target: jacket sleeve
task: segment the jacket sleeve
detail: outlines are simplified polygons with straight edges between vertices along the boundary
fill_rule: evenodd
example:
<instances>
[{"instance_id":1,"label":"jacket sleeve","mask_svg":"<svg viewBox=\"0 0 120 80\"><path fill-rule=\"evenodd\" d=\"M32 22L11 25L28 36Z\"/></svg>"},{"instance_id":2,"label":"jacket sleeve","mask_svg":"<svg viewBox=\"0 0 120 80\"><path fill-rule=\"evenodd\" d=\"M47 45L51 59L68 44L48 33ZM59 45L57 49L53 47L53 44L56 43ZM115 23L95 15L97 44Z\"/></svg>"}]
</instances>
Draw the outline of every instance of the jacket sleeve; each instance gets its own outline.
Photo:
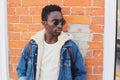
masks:
<instances>
[{"instance_id":1,"label":"jacket sleeve","mask_svg":"<svg viewBox=\"0 0 120 80\"><path fill-rule=\"evenodd\" d=\"M86 80L86 71L83 60L82 56L76 44L73 42L72 47L73 55L73 59L72 72L73 80Z\"/></svg>"},{"instance_id":2,"label":"jacket sleeve","mask_svg":"<svg viewBox=\"0 0 120 80\"><path fill-rule=\"evenodd\" d=\"M16 69L19 80L25 80L27 67L27 63L28 53L28 43L24 48L24 49L21 56L20 60Z\"/></svg>"}]
</instances>

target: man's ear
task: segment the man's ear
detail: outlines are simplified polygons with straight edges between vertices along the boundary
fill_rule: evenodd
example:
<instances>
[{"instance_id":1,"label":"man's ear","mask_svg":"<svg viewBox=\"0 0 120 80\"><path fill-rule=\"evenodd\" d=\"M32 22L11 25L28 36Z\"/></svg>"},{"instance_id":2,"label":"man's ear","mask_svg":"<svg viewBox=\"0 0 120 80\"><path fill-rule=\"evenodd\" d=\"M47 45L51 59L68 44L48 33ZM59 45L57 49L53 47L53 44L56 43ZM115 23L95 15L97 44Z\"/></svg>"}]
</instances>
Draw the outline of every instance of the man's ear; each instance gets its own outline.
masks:
<instances>
[{"instance_id":1,"label":"man's ear","mask_svg":"<svg viewBox=\"0 0 120 80\"><path fill-rule=\"evenodd\" d=\"M45 25L46 25L46 21L42 21L42 24Z\"/></svg>"}]
</instances>

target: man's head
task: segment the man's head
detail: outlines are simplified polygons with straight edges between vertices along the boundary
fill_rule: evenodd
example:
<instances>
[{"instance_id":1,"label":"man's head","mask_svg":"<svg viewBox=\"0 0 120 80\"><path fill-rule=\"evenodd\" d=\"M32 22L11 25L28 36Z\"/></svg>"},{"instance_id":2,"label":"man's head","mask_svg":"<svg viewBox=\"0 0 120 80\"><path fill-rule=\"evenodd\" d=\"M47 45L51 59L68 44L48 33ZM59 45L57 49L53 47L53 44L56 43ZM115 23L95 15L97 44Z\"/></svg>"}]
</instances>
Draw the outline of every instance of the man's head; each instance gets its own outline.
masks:
<instances>
[{"instance_id":1,"label":"man's head","mask_svg":"<svg viewBox=\"0 0 120 80\"><path fill-rule=\"evenodd\" d=\"M51 12L56 11L60 12L61 14L61 7L60 7L56 5L48 5L44 7L42 11L41 18L42 16L42 21L47 21L48 16Z\"/></svg>"},{"instance_id":2,"label":"man's head","mask_svg":"<svg viewBox=\"0 0 120 80\"><path fill-rule=\"evenodd\" d=\"M61 7L60 7L56 5L48 5L43 8L41 16L42 16L42 23L45 27L47 35L48 34L50 34L54 36L57 36L61 33L63 25L65 24L65 20L64 19L61 11Z\"/></svg>"}]
</instances>

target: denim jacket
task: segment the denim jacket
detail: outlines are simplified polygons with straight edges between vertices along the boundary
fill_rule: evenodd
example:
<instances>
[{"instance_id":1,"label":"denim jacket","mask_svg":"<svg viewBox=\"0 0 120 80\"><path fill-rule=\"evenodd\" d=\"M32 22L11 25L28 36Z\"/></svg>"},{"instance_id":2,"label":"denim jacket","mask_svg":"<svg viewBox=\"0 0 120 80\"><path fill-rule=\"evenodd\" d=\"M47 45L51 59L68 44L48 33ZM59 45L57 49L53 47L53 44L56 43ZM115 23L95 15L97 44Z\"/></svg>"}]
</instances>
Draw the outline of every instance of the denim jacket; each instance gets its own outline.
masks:
<instances>
[{"instance_id":1,"label":"denim jacket","mask_svg":"<svg viewBox=\"0 0 120 80\"><path fill-rule=\"evenodd\" d=\"M82 56L77 46L73 41L70 40L68 41L62 46L60 56L60 67L58 80L86 80L86 70L84 65ZM36 80L36 68L37 58L37 54L38 46L34 40L31 40L30 42L32 45L31 52L30 50L30 55L28 55L28 43L25 47L22 53L22 55L19 63L16 70L19 78L19 80ZM71 47L73 52L72 51L73 55L73 57L72 59L68 50L68 47Z\"/></svg>"}]
</instances>

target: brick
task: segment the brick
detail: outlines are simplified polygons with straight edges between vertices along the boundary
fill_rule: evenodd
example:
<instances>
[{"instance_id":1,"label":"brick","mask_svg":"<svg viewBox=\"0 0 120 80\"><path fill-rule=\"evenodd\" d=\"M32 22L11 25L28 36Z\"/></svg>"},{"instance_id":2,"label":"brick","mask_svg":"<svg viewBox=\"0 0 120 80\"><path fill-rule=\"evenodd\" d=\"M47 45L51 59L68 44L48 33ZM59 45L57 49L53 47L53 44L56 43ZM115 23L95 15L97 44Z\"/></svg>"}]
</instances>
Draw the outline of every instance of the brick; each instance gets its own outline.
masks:
<instances>
[{"instance_id":1,"label":"brick","mask_svg":"<svg viewBox=\"0 0 120 80\"><path fill-rule=\"evenodd\" d=\"M103 70L102 66L98 66L93 68L93 73L96 74L102 74Z\"/></svg>"},{"instance_id":2,"label":"brick","mask_svg":"<svg viewBox=\"0 0 120 80\"><path fill-rule=\"evenodd\" d=\"M103 64L103 59L99 59L95 58L97 59L91 58L93 59L85 59L85 64L91 66L102 66Z\"/></svg>"},{"instance_id":3,"label":"brick","mask_svg":"<svg viewBox=\"0 0 120 80\"><path fill-rule=\"evenodd\" d=\"M73 0L75 1L68 0L64 0L63 3L64 6L91 6L92 4L92 0Z\"/></svg>"},{"instance_id":4,"label":"brick","mask_svg":"<svg viewBox=\"0 0 120 80\"><path fill-rule=\"evenodd\" d=\"M15 13L15 8L7 8L8 14L9 15L14 15Z\"/></svg>"},{"instance_id":5,"label":"brick","mask_svg":"<svg viewBox=\"0 0 120 80\"><path fill-rule=\"evenodd\" d=\"M95 25L91 25L90 28L92 32L99 33L103 33L104 32L104 28L105 27L101 26L96 25L98 26Z\"/></svg>"},{"instance_id":6,"label":"brick","mask_svg":"<svg viewBox=\"0 0 120 80\"><path fill-rule=\"evenodd\" d=\"M18 77L16 72L10 72L10 76L11 80L14 80L12 79L17 80L18 80Z\"/></svg>"},{"instance_id":7,"label":"brick","mask_svg":"<svg viewBox=\"0 0 120 80\"><path fill-rule=\"evenodd\" d=\"M64 7L62 7L62 11L63 15L67 15L68 14L69 16L70 12L70 8Z\"/></svg>"},{"instance_id":8,"label":"brick","mask_svg":"<svg viewBox=\"0 0 120 80\"><path fill-rule=\"evenodd\" d=\"M13 66L14 72L16 72L16 67L17 69L18 64L16 65L15 63Z\"/></svg>"},{"instance_id":9,"label":"brick","mask_svg":"<svg viewBox=\"0 0 120 80\"><path fill-rule=\"evenodd\" d=\"M32 16L20 16L20 23L30 23L28 24L32 23Z\"/></svg>"},{"instance_id":10,"label":"brick","mask_svg":"<svg viewBox=\"0 0 120 80\"><path fill-rule=\"evenodd\" d=\"M41 30L41 26L39 25L31 25L28 27L28 31L31 32L37 32Z\"/></svg>"},{"instance_id":11,"label":"brick","mask_svg":"<svg viewBox=\"0 0 120 80\"><path fill-rule=\"evenodd\" d=\"M20 40L20 33L16 32L9 32L8 37L9 35L9 40Z\"/></svg>"},{"instance_id":12,"label":"brick","mask_svg":"<svg viewBox=\"0 0 120 80\"><path fill-rule=\"evenodd\" d=\"M92 16L103 16L104 14L104 8L93 8L92 11Z\"/></svg>"},{"instance_id":13,"label":"brick","mask_svg":"<svg viewBox=\"0 0 120 80\"><path fill-rule=\"evenodd\" d=\"M73 15L84 15L84 8L72 8L71 13Z\"/></svg>"},{"instance_id":14,"label":"brick","mask_svg":"<svg viewBox=\"0 0 120 80\"><path fill-rule=\"evenodd\" d=\"M9 73L12 73L13 72L13 64L10 64L10 60L9 60L9 68L10 70L9 70ZM10 65L12 65L12 67ZM12 68L12 69L11 69Z\"/></svg>"},{"instance_id":15,"label":"brick","mask_svg":"<svg viewBox=\"0 0 120 80\"><path fill-rule=\"evenodd\" d=\"M30 8L30 14L33 15L40 15L42 11L42 8L36 8L38 7L34 8Z\"/></svg>"},{"instance_id":16,"label":"brick","mask_svg":"<svg viewBox=\"0 0 120 80\"><path fill-rule=\"evenodd\" d=\"M16 8L16 13L14 14L19 15L28 15L28 8Z\"/></svg>"},{"instance_id":17,"label":"brick","mask_svg":"<svg viewBox=\"0 0 120 80\"><path fill-rule=\"evenodd\" d=\"M9 51L11 52L9 52L11 56L21 56L22 52L22 49L10 49Z\"/></svg>"},{"instance_id":18,"label":"brick","mask_svg":"<svg viewBox=\"0 0 120 80\"><path fill-rule=\"evenodd\" d=\"M19 21L19 16L8 16L8 22L11 23L18 23Z\"/></svg>"},{"instance_id":19,"label":"brick","mask_svg":"<svg viewBox=\"0 0 120 80\"><path fill-rule=\"evenodd\" d=\"M103 50L94 50L93 52L93 56L94 58L98 58L103 59Z\"/></svg>"},{"instance_id":20,"label":"brick","mask_svg":"<svg viewBox=\"0 0 120 80\"><path fill-rule=\"evenodd\" d=\"M22 6L44 6L48 4L48 0L33 0L35 1L31 0L22 0Z\"/></svg>"},{"instance_id":21,"label":"brick","mask_svg":"<svg viewBox=\"0 0 120 80\"><path fill-rule=\"evenodd\" d=\"M104 16L104 8L85 8L85 15L96 16Z\"/></svg>"},{"instance_id":22,"label":"brick","mask_svg":"<svg viewBox=\"0 0 120 80\"><path fill-rule=\"evenodd\" d=\"M84 16L64 16L64 17L68 24L90 24L90 17Z\"/></svg>"},{"instance_id":23,"label":"brick","mask_svg":"<svg viewBox=\"0 0 120 80\"><path fill-rule=\"evenodd\" d=\"M13 48L16 49L14 48L19 49L17 48L21 49L24 48L24 47L27 42L28 41L10 41L8 42L9 44L9 48Z\"/></svg>"},{"instance_id":24,"label":"brick","mask_svg":"<svg viewBox=\"0 0 120 80\"><path fill-rule=\"evenodd\" d=\"M49 4L55 4L61 6L62 4L62 0L50 0Z\"/></svg>"},{"instance_id":25,"label":"brick","mask_svg":"<svg viewBox=\"0 0 120 80\"><path fill-rule=\"evenodd\" d=\"M68 24L66 24L64 25L62 30L65 32L68 32L68 26L69 28Z\"/></svg>"},{"instance_id":26,"label":"brick","mask_svg":"<svg viewBox=\"0 0 120 80\"><path fill-rule=\"evenodd\" d=\"M92 66L86 66L86 70L88 75L93 73L93 71Z\"/></svg>"},{"instance_id":27,"label":"brick","mask_svg":"<svg viewBox=\"0 0 120 80\"><path fill-rule=\"evenodd\" d=\"M94 34L93 37L93 41L103 41L103 35L101 34Z\"/></svg>"},{"instance_id":28,"label":"brick","mask_svg":"<svg viewBox=\"0 0 120 80\"><path fill-rule=\"evenodd\" d=\"M29 40L33 34L28 32L25 32L21 34L21 39L24 40Z\"/></svg>"},{"instance_id":29,"label":"brick","mask_svg":"<svg viewBox=\"0 0 120 80\"><path fill-rule=\"evenodd\" d=\"M21 6L21 0L9 0L8 3L8 7L17 7Z\"/></svg>"},{"instance_id":30,"label":"brick","mask_svg":"<svg viewBox=\"0 0 120 80\"><path fill-rule=\"evenodd\" d=\"M41 16L33 16L33 23L37 23L41 24L42 20L41 21Z\"/></svg>"},{"instance_id":31,"label":"brick","mask_svg":"<svg viewBox=\"0 0 120 80\"><path fill-rule=\"evenodd\" d=\"M89 52L88 50L84 58L86 59L93 58L93 51L89 50Z\"/></svg>"},{"instance_id":32,"label":"brick","mask_svg":"<svg viewBox=\"0 0 120 80\"><path fill-rule=\"evenodd\" d=\"M105 3L104 5L105 1L106 0L94 0L93 2L93 6L97 6L104 7Z\"/></svg>"},{"instance_id":33,"label":"brick","mask_svg":"<svg viewBox=\"0 0 120 80\"><path fill-rule=\"evenodd\" d=\"M91 17L92 13L92 8L87 8L86 6L85 11L85 15L90 15Z\"/></svg>"},{"instance_id":34,"label":"brick","mask_svg":"<svg viewBox=\"0 0 120 80\"><path fill-rule=\"evenodd\" d=\"M9 64L9 71L12 72L13 72L13 65L11 64Z\"/></svg>"},{"instance_id":35,"label":"brick","mask_svg":"<svg viewBox=\"0 0 120 80\"><path fill-rule=\"evenodd\" d=\"M95 50L99 49L103 49L103 42L91 42L87 43L89 44L89 49L97 49Z\"/></svg>"},{"instance_id":36,"label":"brick","mask_svg":"<svg viewBox=\"0 0 120 80\"><path fill-rule=\"evenodd\" d=\"M104 25L104 17L92 17L92 24L99 24Z\"/></svg>"},{"instance_id":37,"label":"brick","mask_svg":"<svg viewBox=\"0 0 120 80\"><path fill-rule=\"evenodd\" d=\"M10 63L11 64L18 64L18 63L20 59L20 57L9 57Z\"/></svg>"},{"instance_id":38,"label":"brick","mask_svg":"<svg viewBox=\"0 0 120 80\"><path fill-rule=\"evenodd\" d=\"M27 31L27 25L23 24L15 24L15 30L16 32L20 32Z\"/></svg>"},{"instance_id":39,"label":"brick","mask_svg":"<svg viewBox=\"0 0 120 80\"><path fill-rule=\"evenodd\" d=\"M86 80L102 80L102 75L96 75L90 74L92 75L87 75L87 76Z\"/></svg>"},{"instance_id":40,"label":"brick","mask_svg":"<svg viewBox=\"0 0 120 80\"><path fill-rule=\"evenodd\" d=\"M14 24L8 24L8 31L14 31Z\"/></svg>"}]
</instances>

